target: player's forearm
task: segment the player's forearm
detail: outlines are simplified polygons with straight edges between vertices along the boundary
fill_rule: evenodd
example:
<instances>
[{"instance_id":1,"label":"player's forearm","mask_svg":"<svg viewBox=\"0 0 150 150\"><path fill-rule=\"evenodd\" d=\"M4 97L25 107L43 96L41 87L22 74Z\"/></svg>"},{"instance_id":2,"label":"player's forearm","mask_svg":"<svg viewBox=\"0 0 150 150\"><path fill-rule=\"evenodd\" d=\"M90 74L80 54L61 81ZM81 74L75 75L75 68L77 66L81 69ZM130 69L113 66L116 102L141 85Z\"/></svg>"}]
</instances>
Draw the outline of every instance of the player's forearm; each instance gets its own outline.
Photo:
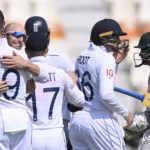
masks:
<instances>
[{"instance_id":1,"label":"player's forearm","mask_svg":"<svg viewBox=\"0 0 150 150\"><path fill-rule=\"evenodd\" d=\"M76 84L74 84L72 79L71 78L71 77L66 74L64 74L65 82L65 89L64 89L65 91L65 95L69 103L70 103L74 105L79 107L83 107L83 106L85 102L85 100L83 92L80 91ZM70 73L72 74L70 74L71 76L76 78L77 77L73 75L75 74ZM65 72L62 72L62 76L63 74Z\"/></svg>"},{"instance_id":2,"label":"player's forearm","mask_svg":"<svg viewBox=\"0 0 150 150\"><path fill-rule=\"evenodd\" d=\"M26 59L25 59L21 56L16 53L13 54L15 55L10 56L12 55L7 55L3 56L2 62L6 67L6 68L10 69L9 68L21 69L25 69L29 72L33 74L34 76L38 76L40 72L40 70L39 66Z\"/></svg>"},{"instance_id":3,"label":"player's forearm","mask_svg":"<svg viewBox=\"0 0 150 150\"><path fill-rule=\"evenodd\" d=\"M36 67L37 65L39 70L40 71L36 70L38 68L35 68L34 67L34 66L32 66L33 68L32 69L34 68L35 69L33 70L31 71L34 71L35 72L32 72L33 78L34 80L40 82L44 83L49 81L49 74L47 70L47 64L45 60L45 57L43 56L35 56L37 57L32 57L30 60L30 62L36 65Z\"/></svg>"},{"instance_id":4,"label":"player's forearm","mask_svg":"<svg viewBox=\"0 0 150 150\"><path fill-rule=\"evenodd\" d=\"M68 90L68 92L65 92L68 102L74 105L79 107L83 107L84 103L85 103L85 99L83 94L78 88L75 84L73 88L71 89L73 90Z\"/></svg>"},{"instance_id":5,"label":"player's forearm","mask_svg":"<svg viewBox=\"0 0 150 150\"><path fill-rule=\"evenodd\" d=\"M26 61L24 68L33 75L36 76L38 76L40 73L40 69L38 65L34 64L29 61Z\"/></svg>"},{"instance_id":6,"label":"player's forearm","mask_svg":"<svg viewBox=\"0 0 150 150\"><path fill-rule=\"evenodd\" d=\"M44 83L49 81L49 75L47 71L46 70L46 66L45 68L43 63L43 65L36 64L29 62L28 62L25 67L26 70L31 73L34 80L39 82Z\"/></svg>"},{"instance_id":7,"label":"player's forearm","mask_svg":"<svg viewBox=\"0 0 150 150\"><path fill-rule=\"evenodd\" d=\"M122 105L118 99L115 95L116 94L110 93L108 94L103 96L102 99L102 103L109 109L113 112L115 112L119 114L125 118L126 117L127 117L129 112L128 112L127 108L123 105Z\"/></svg>"}]
</instances>

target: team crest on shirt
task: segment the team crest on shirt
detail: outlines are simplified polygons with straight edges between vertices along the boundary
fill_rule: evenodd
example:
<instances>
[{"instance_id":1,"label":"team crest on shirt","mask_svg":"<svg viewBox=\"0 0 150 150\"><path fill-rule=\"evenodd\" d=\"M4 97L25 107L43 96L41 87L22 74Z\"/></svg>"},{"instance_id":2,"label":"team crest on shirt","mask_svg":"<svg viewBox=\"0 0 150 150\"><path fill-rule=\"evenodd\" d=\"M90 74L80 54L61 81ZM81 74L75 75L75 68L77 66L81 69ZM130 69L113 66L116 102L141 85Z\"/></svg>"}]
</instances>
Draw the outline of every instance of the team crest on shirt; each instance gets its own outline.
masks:
<instances>
[{"instance_id":1,"label":"team crest on shirt","mask_svg":"<svg viewBox=\"0 0 150 150\"><path fill-rule=\"evenodd\" d=\"M106 76L110 78L112 78L114 74L114 73L113 69L107 69L106 72Z\"/></svg>"}]
</instances>

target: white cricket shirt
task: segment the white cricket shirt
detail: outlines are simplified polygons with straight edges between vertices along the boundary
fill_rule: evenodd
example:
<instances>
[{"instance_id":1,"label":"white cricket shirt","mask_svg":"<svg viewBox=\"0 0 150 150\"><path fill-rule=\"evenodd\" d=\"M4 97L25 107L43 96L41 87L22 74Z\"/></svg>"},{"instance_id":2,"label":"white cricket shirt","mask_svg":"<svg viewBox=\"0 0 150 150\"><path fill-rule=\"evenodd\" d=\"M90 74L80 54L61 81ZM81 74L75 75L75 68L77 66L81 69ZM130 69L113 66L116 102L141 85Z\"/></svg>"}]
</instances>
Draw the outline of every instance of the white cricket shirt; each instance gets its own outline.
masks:
<instances>
[{"instance_id":1,"label":"white cricket shirt","mask_svg":"<svg viewBox=\"0 0 150 150\"><path fill-rule=\"evenodd\" d=\"M127 110L121 103L115 95L114 92L114 87L115 73L116 65L114 57L110 53L106 52L106 51L105 47L101 46L102 47L96 46L92 43L90 43L89 47L85 50L77 57L76 64L75 69L76 67L76 71L78 78L78 85L83 92L85 97L86 102L84 106L84 111L90 114L106 115L110 115L114 112L118 113L123 116L127 116L128 112Z\"/></svg>"},{"instance_id":2,"label":"white cricket shirt","mask_svg":"<svg viewBox=\"0 0 150 150\"><path fill-rule=\"evenodd\" d=\"M31 117L33 129L41 129L58 128L63 127L62 116L62 106L64 94L69 102L78 106L82 106L85 102L83 94L80 90L78 90L77 86L73 84L72 79L62 70L49 65L47 65L47 70L49 73L49 82L41 84L41 83L36 82L36 89L35 93L37 94L28 95L26 101L27 99L27 105L29 109L30 119Z\"/></svg>"}]
</instances>

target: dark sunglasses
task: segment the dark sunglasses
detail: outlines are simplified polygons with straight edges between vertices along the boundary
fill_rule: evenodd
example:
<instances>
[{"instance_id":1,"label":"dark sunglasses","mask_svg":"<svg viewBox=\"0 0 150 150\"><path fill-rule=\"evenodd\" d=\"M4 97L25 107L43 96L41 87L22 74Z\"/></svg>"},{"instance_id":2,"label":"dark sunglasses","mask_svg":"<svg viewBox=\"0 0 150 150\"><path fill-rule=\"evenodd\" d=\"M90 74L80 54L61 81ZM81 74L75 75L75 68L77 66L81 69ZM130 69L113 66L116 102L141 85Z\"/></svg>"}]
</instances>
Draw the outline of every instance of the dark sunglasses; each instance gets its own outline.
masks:
<instances>
[{"instance_id":1,"label":"dark sunglasses","mask_svg":"<svg viewBox=\"0 0 150 150\"><path fill-rule=\"evenodd\" d=\"M11 35L17 38L23 37L23 41L25 42L27 37L24 33L21 32L11 31L4 34L9 35Z\"/></svg>"}]
</instances>

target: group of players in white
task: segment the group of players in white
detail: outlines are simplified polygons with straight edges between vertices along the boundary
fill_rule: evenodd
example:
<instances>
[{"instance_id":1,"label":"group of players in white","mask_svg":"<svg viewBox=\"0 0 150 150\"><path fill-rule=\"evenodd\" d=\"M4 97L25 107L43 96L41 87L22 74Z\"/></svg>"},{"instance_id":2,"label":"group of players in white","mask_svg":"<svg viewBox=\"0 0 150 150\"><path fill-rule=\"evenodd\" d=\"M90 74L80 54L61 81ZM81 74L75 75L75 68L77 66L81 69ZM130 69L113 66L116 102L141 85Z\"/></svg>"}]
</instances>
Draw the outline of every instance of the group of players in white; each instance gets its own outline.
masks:
<instances>
[{"instance_id":1,"label":"group of players in white","mask_svg":"<svg viewBox=\"0 0 150 150\"><path fill-rule=\"evenodd\" d=\"M20 41L24 42L24 37L25 33L21 33L17 24L11 24L7 25L4 31L3 35L6 36L1 39L1 49L4 49L1 52L1 80L6 82L1 82L1 104L0 108L1 112L1 122L0 149L23 150L27 150L34 149L38 150L55 149L66 149L66 145L65 136L63 129L62 110L62 106L64 95L65 95L69 102L77 106L81 107L84 103L84 96L82 92L78 89L71 77L74 78L75 76L70 72L70 76L62 70L51 66L47 64L45 56L48 50L49 38L49 34L47 25L44 19L35 15L34 17L29 18L26 23L29 24L31 20L33 25L29 27L29 31L33 31L35 33L29 33L28 37L25 43L25 49L27 56L26 56L24 51L16 49L15 50L13 45L10 41L12 40L12 43L16 42L15 44L19 46ZM41 24L45 24L40 27L47 31L39 33L40 29L38 29ZM48 57L59 57L59 55L48 55ZM59 63L60 60L55 59L56 63ZM30 62L26 60L28 55ZM36 86L35 92L34 90L34 86Z\"/></svg>"},{"instance_id":2,"label":"group of players in white","mask_svg":"<svg viewBox=\"0 0 150 150\"><path fill-rule=\"evenodd\" d=\"M124 60L129 50L129 46L127 40L121 40L120 37L126 35L115 20L111 19L104 19L97 22L93 27L91 31L91 35L89 45L87 49L80 53L76 60L75 69L67 56L53 52L48 49L50 37L49 36L50 33L45 19L39 16L35 16L28 18L25 24L25 28L19 24L15 23L8 24L4 29L4 18L2 12L0 12L1 37L0 42L0 54L1 58L0 69L0 79L1 77L0 87L0 150L72 150L125 150L124 136L124 132L117 119L114 115L114 111L122 116L127 122L127 127L131 126L135 116L120 102L114 93L114 82L118 64ZM70 147L67 147L68 136L64 131L64 127L65 121L69 122L69 139L71 143ZM21 50L23 43L25 44L25 51ZM70 113L67 108L67 104L72 105L69 107Z\"/></svg>"}]
</instances>

